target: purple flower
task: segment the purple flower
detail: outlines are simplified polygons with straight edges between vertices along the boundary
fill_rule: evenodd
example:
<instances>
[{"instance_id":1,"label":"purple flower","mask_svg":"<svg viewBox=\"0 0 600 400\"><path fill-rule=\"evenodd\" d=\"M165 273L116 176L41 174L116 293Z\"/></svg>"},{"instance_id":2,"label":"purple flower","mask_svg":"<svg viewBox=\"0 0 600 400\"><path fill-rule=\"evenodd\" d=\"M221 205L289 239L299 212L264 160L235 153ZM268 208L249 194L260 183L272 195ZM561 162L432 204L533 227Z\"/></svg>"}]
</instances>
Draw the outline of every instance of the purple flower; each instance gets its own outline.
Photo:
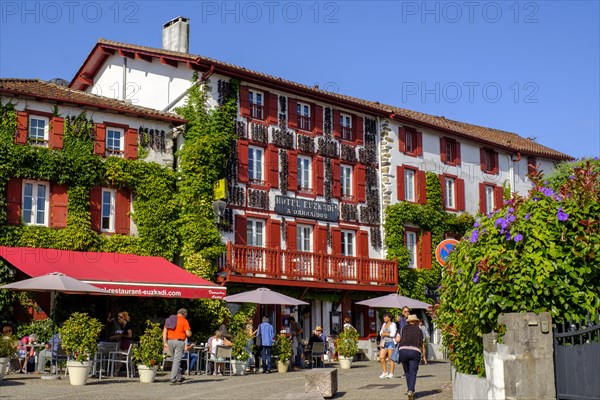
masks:
<instances>
[{"instance_id":1,"label":"purple flower","mask_svg":"<svg viewBox=\"0 0 600 400\"><path fill-rule=\"evenodd\" d=\"M526 213L525 218L524 216L525 220L529 220L530 218L530 213Z\"/></svg>"},{"instance_id":2,"label":"purple flower","mask_svg":"<svg viewBox=\"0 0 600 400\"><path fill-rule=\"evenodd\" d=\"M559 201L563 200L561 199L563 198L559 195L555 195L554 198L554 200Z\"/></svg>"},{"instance_id":3,"label":"purple flower","mask_svg":"<svg viewBox=\"0 0 600 400\"><path fill-rule=\"evenodd\" d=\"M478 282L479 272L479 270L476 270L476 271L473 278L473 282L476 283Z\"/></svg>"},{"instance_id":4,"label":"purple flower","mask_svg":"<svg viewBox=\"0 0 600 400\"><path fill-rule=\"evenodd\" d=\"M509 215L507 218L508 222L514 222L516 218L515 217L514 215Z\"/></svg>"},{"instance_id":5,"label":"purple flower","mask_svg":"<svg viewBox=\"0 0 600 400\"><path fill-rule=\"evenodd\" d=\"M565 221L568 219L569 215L570 214L565 213L562 209L562 207L559 207L557 213L557 219L560 221Z\"/></svg>"},{"instance_id":6,"label":"purple flower","mask_svg":"<svg viewBox=\"0 0 600 400\"><path fill-rule=\"evenodd\" d=\"M552 189L544 187L540 190L545 196L549 196L549 197L554 195L554 191Z\"/></svg>"},{"instance_id":7,"label":"purple flower","mask_svg":"<svg viewBox=\"0 0 600 400\"><path fill-rule=\"evenodd\" d=\"M539 201L539 198L537 197L533 197L533 201L535 202Z\"/></svg>"},{"instance_id":8,"label":"purple flower","mask_svg":"<svg viewBox=\"0 0 600 400\"><path fill-rule=\"evenodd\" d=\"M568 178L571 180L574 180L575 178L575 176L574 175L570 175Z\"/></svg>"},{"instance_id":9,"label":"purple flower","mask_svg":"<svg viewBox=\"0 0 600 400\"><path fill-rule=\"evenodd\" d=\"M511 235L510 232L507 232L505 235L506 240L510 240L511 239Z\"/></svg>"},{"instance_id":10,"label":"purple flower","mask_svg":"<svg viewBox=\"0 0 600 400\"><path fill-rule=\"evenodd\" d=\"M509 213L513 213L514 212L514 208L512 207L511 206L508 210Z\"/></svg>"},{"instance_id":11,"label":"purple flower","mask_svg":"<svg viewBox=\"0 0 600 400\"><path fill-rule=\"evenodd\" d=\"M480 226L479 222L476 221L473 226L475 227L479 227Z\"/></svg>"},{"instance_id":12,"label":"purple flower","mask_svg":"<svg viewBox=\"0 0 600 400\"><path fill-rule=\"evenodd\" d=\"M474 230L472 233L470 241L472 242L470 243L475 243L477 242L479 233L478 230Z\"/></svg>"},{"instance_id":13,"label":"purple flower","mask_svg":"<svg viewBox=\"0 0 600 400\"><path fill-rule=\"evenodd\" d=\"M523 235L519 233L517 233L513 238L513 239L515 242L519 242L523 240Z\"/></svg>"}]
</instances>

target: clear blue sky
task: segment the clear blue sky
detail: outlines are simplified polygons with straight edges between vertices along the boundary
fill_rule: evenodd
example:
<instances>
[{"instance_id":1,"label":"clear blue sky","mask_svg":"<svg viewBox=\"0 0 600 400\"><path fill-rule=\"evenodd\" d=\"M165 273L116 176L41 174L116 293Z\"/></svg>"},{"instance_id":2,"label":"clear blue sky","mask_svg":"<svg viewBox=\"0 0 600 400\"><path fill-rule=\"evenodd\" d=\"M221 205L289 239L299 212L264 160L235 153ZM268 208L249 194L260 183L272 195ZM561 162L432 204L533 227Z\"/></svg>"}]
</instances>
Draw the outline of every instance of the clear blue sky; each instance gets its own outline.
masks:
<instances>
[{"instance_id":1,"label":"clear blue sky","mask_svg":"<svg viewBox=\"0 0 600 400\"><path fill-rule=\"evenodd\" d=\"M542 1L538 2L464 1L449 2L395 1L249 1L244 2L198 1L169 2L147 1L75 1L25 2L3 0L0 4L0 76L50 79L58 76L70 81L99 37L160 48L162 24L179 15L191 18L191 52L211 57L270 74L350 95L462 121L515 132L523 136L537 136L538 142L576 157L600 155L600 9L598 1Z\"/></svg>"}]
</instances>

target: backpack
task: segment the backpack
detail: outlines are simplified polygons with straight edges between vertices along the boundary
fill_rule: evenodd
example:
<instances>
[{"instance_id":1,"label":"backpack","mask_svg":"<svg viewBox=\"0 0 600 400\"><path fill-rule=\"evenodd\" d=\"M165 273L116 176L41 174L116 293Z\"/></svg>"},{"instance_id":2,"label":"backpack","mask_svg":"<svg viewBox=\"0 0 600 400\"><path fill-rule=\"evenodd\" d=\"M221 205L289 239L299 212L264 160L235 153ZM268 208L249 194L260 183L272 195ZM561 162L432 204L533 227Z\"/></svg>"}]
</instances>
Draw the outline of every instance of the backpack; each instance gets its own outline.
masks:
<instances>
[{"instance_id":1,"label":"backpack","mask_svg":"<svg viewBox=\"0 0 600 400\"><path fill-rule=\"evenodd\" d=\"M174 330L176 328L177 324L177 315L170 315L165 321L165 327L170 330Z\"/></svg>"}]
</instances>

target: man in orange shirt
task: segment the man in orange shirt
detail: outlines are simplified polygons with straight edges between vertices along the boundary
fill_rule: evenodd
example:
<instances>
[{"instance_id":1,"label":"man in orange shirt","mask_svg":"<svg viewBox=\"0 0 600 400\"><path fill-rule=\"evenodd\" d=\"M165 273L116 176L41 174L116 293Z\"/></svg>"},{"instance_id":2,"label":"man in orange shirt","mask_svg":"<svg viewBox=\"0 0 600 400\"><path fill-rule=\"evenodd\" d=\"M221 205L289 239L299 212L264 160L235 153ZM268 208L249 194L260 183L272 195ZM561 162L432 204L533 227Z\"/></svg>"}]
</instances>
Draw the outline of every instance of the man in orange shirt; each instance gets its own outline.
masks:
<instances>
[{"instance_id":1,"label":"man in orange shirt","mask_svg":"<svg viewBox=\"0 0 600 400\"><path fill-rule=\"evenodd\" d=\"M170 382L173 385L180 384L183 380L179 366L184 352L185 339L192 336L191 328L187 319L187 310L182 308L177 311L177 322L175 328L173 329L168 328L166 323L163 332L163 342L173 357Z\"/></svg>"}]
</instances>

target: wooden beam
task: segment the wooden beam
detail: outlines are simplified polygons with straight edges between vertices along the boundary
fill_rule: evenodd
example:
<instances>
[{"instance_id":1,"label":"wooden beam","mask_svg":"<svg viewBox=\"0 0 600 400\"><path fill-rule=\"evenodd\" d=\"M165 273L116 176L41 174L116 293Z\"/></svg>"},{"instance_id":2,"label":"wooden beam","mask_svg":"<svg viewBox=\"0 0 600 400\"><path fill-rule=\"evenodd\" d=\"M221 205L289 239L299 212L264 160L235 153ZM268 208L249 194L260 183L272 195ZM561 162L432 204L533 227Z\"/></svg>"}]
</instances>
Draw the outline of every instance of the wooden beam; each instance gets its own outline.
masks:
<instances>
[{"instance_id":1,"label":"wooden beam","mask_svg":"<svg viewBox=\"0 0 600 400\"><path fill-rule=\"evenodd\" d=\"M165 57L160 57L160 62L163 64L169 65L175 67L179 66L178 65L178 62L175 60Z\"/></svg>"},{"instance_id":2,"label":"wooden beam","mask_svg":"<svg viewBox=\"0 0 600 400\"><path fill-rule=\"evenodd\" d=\"M132 59L135 58L135 53L130 51L123 50L119 50L119 55L123 57L132 58Z\"/></svg>"},{"instance_id":3,"label":"wooden beam","mask_svg":"<svg viewBox=\"0 0 600 400\"><path fill-rule=\"evenodd\" d=\"M136 58L150 63L153 61L153 57L149 55L137 52L135 55L136 55Z\"/></svg>"}]
</instances>

